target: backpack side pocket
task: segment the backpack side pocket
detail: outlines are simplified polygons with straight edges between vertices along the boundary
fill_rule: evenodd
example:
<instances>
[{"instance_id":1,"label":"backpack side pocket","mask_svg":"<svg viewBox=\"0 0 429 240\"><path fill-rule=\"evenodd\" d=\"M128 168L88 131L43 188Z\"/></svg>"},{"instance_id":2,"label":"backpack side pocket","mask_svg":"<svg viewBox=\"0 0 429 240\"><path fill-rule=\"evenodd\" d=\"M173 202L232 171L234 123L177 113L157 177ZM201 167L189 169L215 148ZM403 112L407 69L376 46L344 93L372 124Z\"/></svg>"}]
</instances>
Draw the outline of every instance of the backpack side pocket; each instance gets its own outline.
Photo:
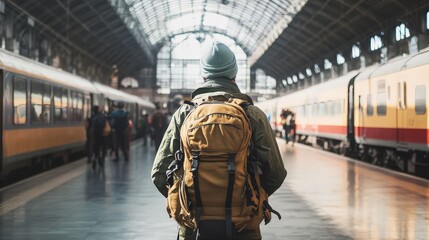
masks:
<instances>
[{"instance_id":1,"label":"backpack side pocket","mask_svg":"<svg viewBox=\"0 0 429 240\"><path fill-rule=\"evenodd\" d=\"M167 185L168 190L167 203L167 211L171 218L173 218L179 225L189 227L187 228L195 229L196 227L194 216L190 208L190 203L188 200L185 187L184 181L182 179L178 179L170 186Z\"/></svg>"}]
</instances>

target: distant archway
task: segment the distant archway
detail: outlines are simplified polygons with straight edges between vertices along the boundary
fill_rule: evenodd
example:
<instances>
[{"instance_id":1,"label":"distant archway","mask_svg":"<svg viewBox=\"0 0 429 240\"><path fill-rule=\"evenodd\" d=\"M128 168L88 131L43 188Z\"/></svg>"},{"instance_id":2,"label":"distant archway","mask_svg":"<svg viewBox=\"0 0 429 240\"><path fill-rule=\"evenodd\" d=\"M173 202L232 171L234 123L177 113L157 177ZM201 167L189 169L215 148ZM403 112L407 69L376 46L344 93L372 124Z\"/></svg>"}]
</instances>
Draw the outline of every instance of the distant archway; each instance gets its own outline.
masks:
<instances>
[{"instance_id":1,"label":"distant archway","mask_svg":"<svg viewBox=\"0 0 429 240\"><path fill-rule=\"evenodd\" d=\"M233 39L220 34L203 34L199 33L195 34L178 35L170 39L160 50L157 57L157 83L158 93L164 94L177 93L185 93L190 92L203 82L200 71L199 59L200 57L200 49L203 42L209 40L216 40L224 43L229 46L236 56L238 67L239 68L236 80L237 84L242 92L246 92L250 91L250 70L247 65L247 56L241 47L237 45Z\"/></svg>"}]
</instances>

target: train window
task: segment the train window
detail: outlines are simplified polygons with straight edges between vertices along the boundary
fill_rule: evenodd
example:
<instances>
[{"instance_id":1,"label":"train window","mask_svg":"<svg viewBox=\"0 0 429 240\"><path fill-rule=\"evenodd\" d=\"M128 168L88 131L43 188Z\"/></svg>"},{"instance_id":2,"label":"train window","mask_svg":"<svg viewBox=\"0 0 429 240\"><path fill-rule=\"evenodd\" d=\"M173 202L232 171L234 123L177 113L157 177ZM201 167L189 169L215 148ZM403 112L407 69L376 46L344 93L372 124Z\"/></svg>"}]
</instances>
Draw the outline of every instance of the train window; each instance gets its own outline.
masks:
<instances>
[{"instance_id":1,"label":"train window","mask_svg":"<svg viewBox=\"0 0 429 240\"><path fill-rule=\"evenodd\" d=\"M71 94L71 116L71 120L76 122L84 120L83 119L83 94L78 92L72 91Z\"/></svg>"},{"instance_id":2,"label":"train window","mask_svg":"<svg viewBox=\"0 0 429 240\"><path fill-rule=\"evenodd\" d=\"M51 100L52 96L51 91L51 86L47 85L44 84L43 99L43 105L42 110L43 114L42 121L44 123L48 123L52 120L50 120L51 112Z\"/></svg>"},{"instance_id":3,"label":"train window","mask_svg":"<svg viewBox=\"0 0 429 240\"><path fill-rule=\"evenodd\" d=\"M49 123L51 114L51 87L48 85L35 82L31 82L31 119L32 123Z\"/></svg>"},{"instance_id":4,"label":"train window","mask_svg":"<svg viewBox=\"0 0 429 240\"><path fill-rule=\"evenodd\" d=\"M31 120L33 123L36 122L41 122L40 118L42 114L42 94L43 90L42 86L44 85L34 82L32 82L31 85Z\"/></svg>"},{"instance_id":5,"label":"train window","mask_svg":"<svg viewBox=\"0 0 429 240\"><path fill-rule=\"evenodd\" d=\"M373 114L373 110L372 99L371 94L368 94L367 97L367 116L372 116Z\"/></svg>"},{"instance_id":6,"label":"train window","mask_svg":"<svg viewBox=\"0 0 429 240\"><path fill-rule=\"evenodd\" d=\"M321 102L319 105L319 115L322 116L326 116L327 112L327 107L325 102Z\"/></svg>"},{"instance_id":7,"label":"train window","mask_svg":"<svg viewBox=\"0 0 429 240\"><path fill-rule=\"evenodd\" d=\"M51 101L52 95L51 91L51 86L44 84L43 85L43 101L42 110L43 114L42 121L43 123L47 123L51 122Z\"/></svg>"},{"instance_id":8,"label":"train window","mask_svg":"<svg viewBox=\"0 0 429 240\"><path fill-rule=\"evenodd\" d=\"M17 125L21 125L26 123L27 103L27 83L24 79L20 79L14 78L13 85L13 107L14 124Z\"/></svg>"},{"instance_id":9,"label":"train window","mask_svg":"<svg viewBox=\"0 0 429 240\"><path fill-rule=\"evenodd\" d=\"M67 89L65 89L58 87L54 87L53 99L54 111L54 122L63 122L67 121L68 103L68 93Z\"/></svg>"},{"instance_id":10,"label":"train window","mask_svg":"<svg viewBox=\"0 0 429 240\"><path fill-rule=\"evenodd\" d=\"M69 112L68 103L69 102L68 99L69 99L68 94L68 90L66 89L62 89L62 96L61 94L62 102L62 109L61 114L62 112L61 120L63 121L67 121L68 119L68 110Z\"/></svg>"},{"instance_id":11,"label":"train window","mask_svg":"<svg viewBox=\"0 0 429 240\"><path fill-rule=\"evenodd\" d=\"M54 122L61 122L62 120L62 109L63 111L62 104L62 89L58 87L54 87L54 108Z\"/></svg>"},{"instance_id":12,"label":"train window","mask_svg":"<svg viewBox=\"0 0 429 240\"><path fill-rule=\"evenodd\" d=\"M327 113L329 116L333 116L335 113L334 106L334 102L332 101L328 101L327 104Z\"/></svg>"},{"instance_id":13,"label":"train window","mask_svg":"<svg viewBox=\"0 0 429 240\"><path fill-rule=\"evenodd\" d=\"M377 115L380 116L385 116L386 114L387 109L386 104L386 89L385 80L379 80L377 83Z\"/></svg>"},{"instance_id":14,"label":"train window","mask_svg":"<svg viewBox=\"0 0 429 240\"><path fill-rule=\"evenodd\" d=\"M424 85L420 85L416 87L415 92L415 111L417 115L421 115L426 113L426 90Z\"/></svg>"},{"instance_id":15,"label":"train window","mask_svg":"<svg viewBox=\"0 0 429 240\"><path fill-rule=\"evenodd\" d=\"M84 100L83 95L82 93L78 93L77 95L78 99L77 101L78 105L77 104L78 112L77 121L82 121L83 119L83 114L84 116L83 111L84 111L83 106L83 102Z\"/></svg>"},{"instance_id":16,"label":"train window","mask_svg":"<svg viewBox=\"0 0 429 240\"><path fill-rule=\"evenodd\" d=\"M77 107L77 101L76 92L72 91L70 93L70 107L69 105L70 113L70 120L72 121L76 121Z\"/></svg>"},{"instance_id":17,"label":"train window","mask_svg":"<svg viewBox=\"0 0 429 240\"><path fill-rule=\"evenodd\" d=\"M317 116L318 114L318 104L317 103L313 103L312 108L312 116Z\"/></svg>"},{"instance_id":18,"label":"train window","mask_svg":"<svg viewBox=\"0 0 429 240\"><path fill-rule=\"evenodd\" d=\"M72 91L72 120L76 122L80 121L82 120L83 112L83 97L81 93L76 92Z\"/></svg>"},{"instance_id":19,"label":"train window","mask_svg":"<svg viewBox=\"0 0 429 240\"><path fill-rule=\"evenodd\" d=\"M84 113L83 118L86 119L90 116L90 99L87 97L85 97L84 100Z\"/></svg>"},{"instance_id":20,"label":"train window","mask_svg":"<svg viewBox=\"0 0 429 240\"><path fill-rule=\"evenodd\" d=\"M311 105L309 104L308 103L305 107L305 111L306 111L305 115L309 117L313 116L310 114L312 113L311 110Z\"/></svg>"},{"instance_id":21,"label":"train window","mask_svg":"<svg viewBox=\"0 0 429 240\"><path fill-rule=\"evenodd\" d=\"M341 100L338 100L334 102L334 115L341 115Z\"/></svg>"},{"instance_id":22,"label":"train window","mask_svg":"<svg viewBox=\"0 0 429 240\"><path fill-rule=\"evenodd\" d=\"M386 104L386 92L380 92L378 93L377 94L377 115L380 116L385 116L386 114L387 109Z\"/></svg>"},{"instance_id":23,"label":"train window","mask_svg":"<svg viewBox=\"0 0 429 240\"><path fill-rule=\"evenodd\" d=\"M296 115L301 116L305 116L303 117L307 116L305 114L305 107L306 106L302 105L298 107L298 114Z\"/></svg>"}]
</instances>

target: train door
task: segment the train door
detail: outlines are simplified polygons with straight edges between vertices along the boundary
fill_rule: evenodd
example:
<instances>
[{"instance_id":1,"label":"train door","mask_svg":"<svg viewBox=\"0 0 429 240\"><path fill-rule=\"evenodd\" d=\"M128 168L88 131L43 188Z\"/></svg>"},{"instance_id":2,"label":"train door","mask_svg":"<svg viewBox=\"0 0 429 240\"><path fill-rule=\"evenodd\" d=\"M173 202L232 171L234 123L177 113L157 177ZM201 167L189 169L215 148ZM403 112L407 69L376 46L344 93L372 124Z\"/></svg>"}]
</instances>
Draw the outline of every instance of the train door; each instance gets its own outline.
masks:
<instances>
[{"instance_id":1,"label":"train door","mask_svg":"<svg viewBox=\"0 0 429 240\"><path fill-rule=\"evenodd\" d=\"M358 106L356 110L358 122L357 133L358 138L362 139L360 140L361 142L364 135L363 131L364 127L364 110L363 101L363 97L362 95L358 95Z\"/></svg>"},{"instance_id":2,"label":"train door","mask_svg":"<svg viewBox=\"0 0 429 240\"><path fill-rule=\"evenodd\" d=\"M355 143L355 135L354 110L354 91L355 93L354 86L354 82L355 78L351 79L348 85L348 95L347 114L347 138L350 143L353 144ZM359 109L361 106L361 97L359 94Z\"/></svg>"},{"instance_id":3,"label":"train door","mask_svg":"<svg viewBox=\"0 0 429 240\"><path fill-rule=\"evenodd\" d=\"M407 112L407 85L405 81L401 81L397 83L397 118L396 116L397 122L397 143L401 143L405 142L405 132Z\"/></svg>"}]
</instances>

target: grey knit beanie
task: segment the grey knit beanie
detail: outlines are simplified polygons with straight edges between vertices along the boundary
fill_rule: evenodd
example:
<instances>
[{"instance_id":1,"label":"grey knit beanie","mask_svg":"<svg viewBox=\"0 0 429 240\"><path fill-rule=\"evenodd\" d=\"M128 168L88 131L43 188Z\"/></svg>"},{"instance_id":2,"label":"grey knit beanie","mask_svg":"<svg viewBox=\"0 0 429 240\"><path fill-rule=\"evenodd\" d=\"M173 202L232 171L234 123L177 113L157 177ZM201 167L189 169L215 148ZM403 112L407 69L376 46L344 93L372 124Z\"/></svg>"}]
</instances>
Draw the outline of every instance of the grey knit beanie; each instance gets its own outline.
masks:
<instances>
[{"instance_id":1,"label":"grey knit beanie","mask_svg":"<svg viewBox=\"0 0 429 240\"><path fill-rule=\"evenodd\" d=\"M229 79L233 79L237 74L238 70L234 53L224 44L219 42L214 42L204 43L202 47L200 63L201 69L202 77L207 78L215 78L224 77Z\"/></svg>"}]
</instances>

